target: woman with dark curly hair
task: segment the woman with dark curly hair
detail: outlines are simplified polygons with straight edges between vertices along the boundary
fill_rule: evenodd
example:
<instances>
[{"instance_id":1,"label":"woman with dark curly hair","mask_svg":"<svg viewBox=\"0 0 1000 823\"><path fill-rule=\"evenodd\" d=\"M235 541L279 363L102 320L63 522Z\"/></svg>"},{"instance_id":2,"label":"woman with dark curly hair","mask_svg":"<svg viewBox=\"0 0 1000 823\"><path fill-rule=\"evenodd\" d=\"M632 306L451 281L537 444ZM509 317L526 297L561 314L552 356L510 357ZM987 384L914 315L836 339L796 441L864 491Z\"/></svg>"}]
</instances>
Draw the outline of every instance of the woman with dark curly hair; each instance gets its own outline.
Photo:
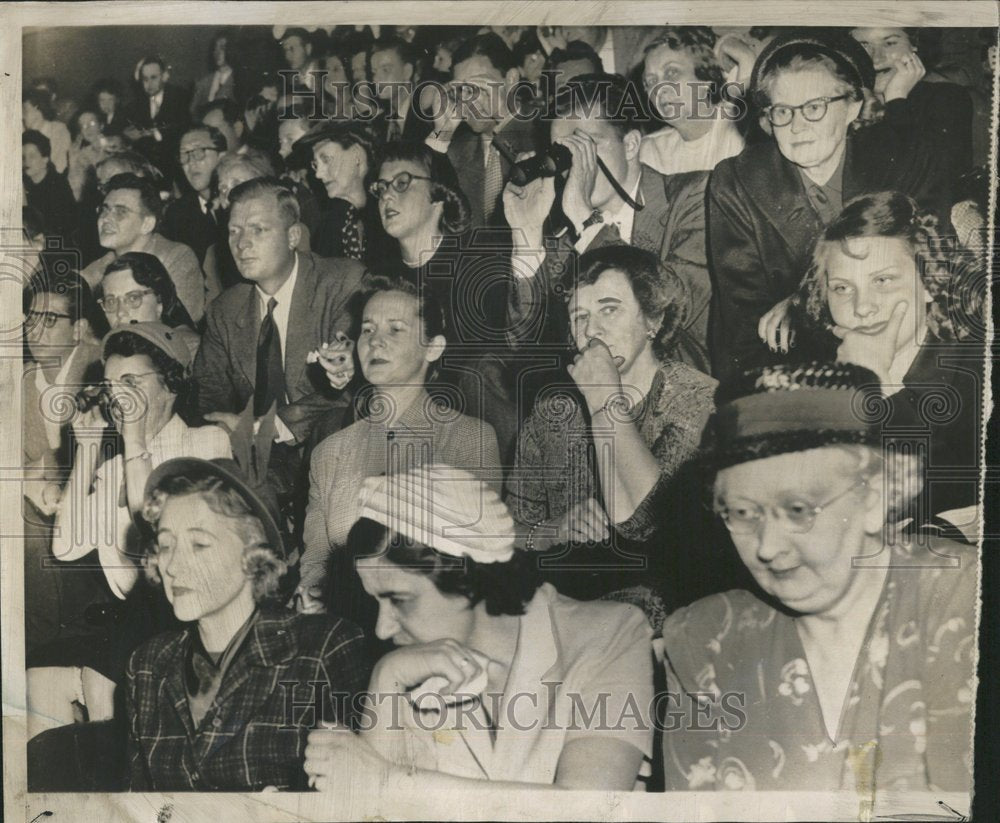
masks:
<instances>
[{"instance_id":1,"label":"woman with dark curly hair","mask_svg":"<svg viewBox=\"0 0 1000 823\"><path fill-rule=\"evenodd\" d=\"M640 609L620 603L574 601L538 580L534 558L513 548L513 521L496 492L467 472L443 465L429 465L405 474L365 480L360 493L361 516L350 532L347 545L365 589L378 603L377 635L398 647L381 658L372 673L361 733L317 731L310 736L304 767L319 791L330 791L344 783L363 793L387 783L405 791L442 792L492 784L491 788L538 788L630 791L634 788L652 745L649 709L653 695L650 627ZM579 714L596 710L610 722L588 722Z\"/></svg>"},{"instance_id":2,"label":"woman with dark curly hair","mask_svg":"<svg viewBox=\"0 0 1000 823\"><path fill-rule=\"evenodd\" d=\"M146 558L147 575L162 588L177 618L189 627L150 639L132 654L127 669L127 712L132 791L305 789L302 762L308 730L326 722L350 723L356 694L363 688L368 671L363 655L361 631L341 618L298 615L280 608L281 579L289 563L276 518L277 508L252 490L233 461L181 458L164 462L148 478L142 515L154 531L154 541Z\"/></svg>"},{"instance_id":3,"label":"woman with dark curly hair","mask_svg":"<svg viewBox=\"0 0 1000 823\"><path fill-rule=\"evenodd\" d=\"M647 544L659 518L654 488L667 483L697 448L704 424L712 410L715 379L666 356L691 307L687 286L651 252L619 244L586 252L565 281L570 331L579 354L568 370L577 390L569 393L563 385L542 391L529 418L520 429L514 469L506 484L507 498L517 525L517 546L532 552L590 543L605 543L613 535L616 543ZM593 596L611 591L623 582L611 565L596 576L561 574L556 585L568 591Z\"/></svg>"},{"instance_id":4,"label":"woman with dark curly hair","mask_svg":"<svg viewBox=\"0 0 1000 823\"><path fill-rule=\"evenodd\" d=\"M894 424L905 441L904 428L915 424L929 440L928 466L931 481L938 470L952 475L947 483L928 483L930 515L975 505L977 499L985 327L984 299L987 279L974 254L957 250L954 237L940 235L937 218L900 192L880 192L853 199L826 229L816 246L813 265L801 286L795 307L805 334L818 334L837 345L836 359L870 368L878 377L894 411L886 425L888 434ZM953 515L945 518L960 526L967 524Z\"/></svg>"},{"instance_id":5,"label":"woman with dark curly hair","mask_svg":"<svg viewBox=\"0 0 1000 823\"><path fill-rule=\"evenodd\" d=\"M743 149L743 140L733 113L726 111L723 96L726 77L715 51L716 34L709 26L666 27L646 48L642 74L645 90L656 113L666 124L663 128L643 137L640 149L640 160L665 175L700 170L712 170L719 161L737 154Z\"/></svg>"},{"instance_id":6,"label":"woman with dark curly hair","mask_svg":"<svg viewBox=\"0 0 1000 823\"><path fill-rule=\"evenodd\" d=\"M192 359L196 354L201 341L189 313L178 298L175 286L162 262L156 256L142 252L129 252L119 257L108 265L95 292L97 302L103 310L111 328L119 328L142 322L159 321L171 328L190 349Z\"/></svg>"},{"instance_id":7,"label":"woman with dark curly hair","mask_svg":"<svg viewBox=\"0 0 1000 823\"><path fill-rule=\"evenodd\" d=\"M309 502L305 519L299 609L316 608L322 595L331 554L342 553L349 531L358 516L357 487L367 477L404 471L427 462L442 462L485 474L499 488L500 459L495 432L487 422L465 415L431 394L438 363L448 344L441 306L433 290L420 290L407 280L377 277L361 303L357 355L362 373L369 385L359 393L358 421L323 440L313 451L310 462ZM343 615L350 606L337 600L351 594L339 590L332 595L334 610ZM344 356L353 357L348 348Z\"/></svg>"}]
</instances>

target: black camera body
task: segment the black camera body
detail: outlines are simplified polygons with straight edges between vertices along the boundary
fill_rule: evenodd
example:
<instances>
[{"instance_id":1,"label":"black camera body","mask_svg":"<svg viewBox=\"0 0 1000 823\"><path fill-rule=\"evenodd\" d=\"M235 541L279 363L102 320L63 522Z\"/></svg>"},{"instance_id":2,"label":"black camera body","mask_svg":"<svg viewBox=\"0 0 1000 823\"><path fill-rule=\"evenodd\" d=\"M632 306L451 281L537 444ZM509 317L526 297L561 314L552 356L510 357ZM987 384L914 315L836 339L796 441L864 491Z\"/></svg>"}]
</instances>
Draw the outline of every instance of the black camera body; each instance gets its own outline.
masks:
<instances>
[{"instance_id":1,"label":"black camera body","mask_svg":"<svg viewBox=\"0 0 1000 823\"><path fill-rule=\"evenodd\" d=\"M538 178L545 177L554 177L570 169L572 165L572 155L569 149L561 144L553 143L545 152L520 161L512 166L510 179L515 185L523 186Z\"/></svg>"}]
</instances>

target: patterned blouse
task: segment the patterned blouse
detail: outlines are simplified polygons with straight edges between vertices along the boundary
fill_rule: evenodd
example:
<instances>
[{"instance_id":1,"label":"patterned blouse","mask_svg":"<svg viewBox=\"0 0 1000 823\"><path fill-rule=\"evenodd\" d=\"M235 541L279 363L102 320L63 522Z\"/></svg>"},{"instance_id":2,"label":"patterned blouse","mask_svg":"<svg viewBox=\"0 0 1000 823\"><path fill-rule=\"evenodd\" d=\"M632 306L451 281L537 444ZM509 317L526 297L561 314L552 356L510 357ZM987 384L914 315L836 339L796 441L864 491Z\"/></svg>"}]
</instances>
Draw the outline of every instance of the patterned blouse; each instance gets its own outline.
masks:
<instances>
[{"instance_id":1,"label":"patterned blouse","mask_svg":"<svg viewBox=\"0 0 1000 823\"><path fill-rule=\"evenodd\" d=\"M886 547L892 562L853 673L835 740L829 737L794 618L743 590L714 595L672 614L663 628L669 694L679 695L679 705L671 700L674 722L666 724L664 743L665 778L667 790L862 790L872 767L878 790L969 791L972 783L972 707L975 696L976 611L979 561L973 547L935 538L929 545L895 545Z\"/></svg>"},{"instance_id":2,"label":"patterned blouse","mask_svg":"<svg viewBox=\"0 0 1000 823\"><path fill-rule=\"evenodd\" d=\"M521 429L518 441L515 468L507 482L507 502L516 521L530 525L562 515L573 505L592 497L601 498L596 465L592 453L595 442L611 437L612 430L591 430L585 410L575 396L561 386L540 395L532 413ZM697 450L706 421L714 408L713 397L717 383L714 379L683 363L669 361L660 365L648 394L630 415L643 441L658 461L664 478L669 478ZM625 538L640 540L649 535L655 523L655 496L651 493L628 521L616 526L616 531Z\"/></svg>"}]
</instances>

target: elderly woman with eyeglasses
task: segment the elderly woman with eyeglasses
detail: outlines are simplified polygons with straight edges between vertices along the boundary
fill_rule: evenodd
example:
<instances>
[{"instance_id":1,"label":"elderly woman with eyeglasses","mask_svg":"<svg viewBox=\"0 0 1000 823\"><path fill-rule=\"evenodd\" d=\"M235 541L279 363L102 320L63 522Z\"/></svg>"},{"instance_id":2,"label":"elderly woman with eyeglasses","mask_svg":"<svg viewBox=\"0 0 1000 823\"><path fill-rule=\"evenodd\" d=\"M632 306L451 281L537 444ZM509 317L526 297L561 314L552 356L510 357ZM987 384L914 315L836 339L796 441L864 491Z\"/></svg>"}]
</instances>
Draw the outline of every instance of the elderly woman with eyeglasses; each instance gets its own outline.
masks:
<instances>
[{"instance_id":1,"label":"elderly woman with eyeglasses","mask_svg":"<svg viewBox=\"0 0 1000 823\"><path fill-rule=\"evenodd\" d=\"M816 364L767 367L747 373L724 391L710 427L704 466L714 470L713 503L756 586L710 596L672 614L662 629L674 721L664 731L666 789L850 791L870 814L875 791L970 791L972 770L971 712L975 702L976 610L979 566L975 548L939 538L903 539L893 529L898 516L922 484L917 456L883 449L880 413L883 402L874 373L851 364Z\"/></svg>"},{"instance_id":2,"label":"elderly woman with eyeglasses","mask_svg":"<svg viewBox=\"0 0 1000 823\"><path fill-rule=\"evenodd\" d=\"M750 96L760 112L761 124L773 139L747 146L739 155L719 162L710 180L707 197L710 266L716 276L711 317L713 370L721 378L739 373L743 368L781 361L788 347L786 302L808 268L813 247L823 227L836 217L845 201L868 190L899 189L945 213L951 205L941 202L931 145L913 122L904 79L916 83L917 74L908 74L897 83L891 100L887 94L885 119L852 132L876 78L871 58L857 42L845 35L803 33L799 30L775 38L758 56L751 79ZM768 343L758 341L758 326Z\"/></svg>"},{"instance_id":3,"label":"elderly woman with eyeglasses","mask_svg":"<svg viewBox=\"0 0 1000 823\"><path fill-rule=\"evenodd\" d=\"M370 124L360 121L329 120L319 123L296 141L295 148L311 157L311 165L316 179L325 189L328 198L321 208L317 230L313 245L317 254L328 257L347 257L364 261L372 271L382 271L382 261L391 248L392 242L383 229L378 211L377 198L370 196L367 186L376 161L377 136Z\"/></svg>"}]
</instances>

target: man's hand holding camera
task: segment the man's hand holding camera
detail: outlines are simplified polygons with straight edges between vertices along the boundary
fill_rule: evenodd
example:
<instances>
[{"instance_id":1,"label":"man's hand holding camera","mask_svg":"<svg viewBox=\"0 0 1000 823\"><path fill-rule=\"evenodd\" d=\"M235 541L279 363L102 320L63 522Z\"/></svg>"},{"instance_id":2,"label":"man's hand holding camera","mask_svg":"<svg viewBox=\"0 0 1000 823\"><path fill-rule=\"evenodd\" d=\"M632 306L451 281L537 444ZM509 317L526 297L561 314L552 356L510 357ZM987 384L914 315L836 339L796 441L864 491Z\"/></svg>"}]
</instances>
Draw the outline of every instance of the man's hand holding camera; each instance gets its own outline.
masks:
<instances>
[{"instance_id":1,"label":"man's hand holding camera","mask_svg":"<svg viewBox=\"0 0 1000 823\"><path fill-rule=\"evenodd\" d=\"M556 141L570 150L572 157L572 164L566 180L561 203L563 212L579 233L582 229L583 223L590 215L594 208L591 199L598 173L597 156L597 147L592 137L581 130L577 128L573 133Z\"/></svg>"}]
</instances>

